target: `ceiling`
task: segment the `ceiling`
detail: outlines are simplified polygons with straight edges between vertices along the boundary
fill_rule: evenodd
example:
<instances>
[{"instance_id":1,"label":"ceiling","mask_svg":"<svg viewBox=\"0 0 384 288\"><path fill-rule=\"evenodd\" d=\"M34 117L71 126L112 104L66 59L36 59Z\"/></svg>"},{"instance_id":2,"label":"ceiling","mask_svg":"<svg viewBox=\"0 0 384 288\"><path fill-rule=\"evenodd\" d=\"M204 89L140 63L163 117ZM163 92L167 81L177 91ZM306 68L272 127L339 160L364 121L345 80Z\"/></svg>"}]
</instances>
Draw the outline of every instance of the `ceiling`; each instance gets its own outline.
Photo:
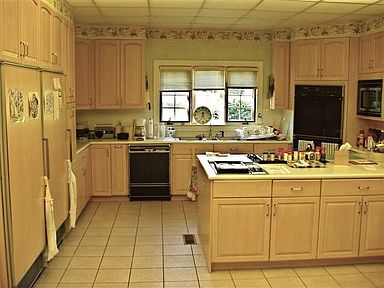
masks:
<instances>
[{"instance_id":1,"label":"ceiling","mask_svg":"<svg viewBox=\"0 0 384 288\"><path fill-rule=\"evenodd\" d=\"M74 8L75 24L117 24L149 28L174 29L201 29L224 30L270 30L321 24L343 22L356 22L375 17L384 15L384 0L67 0Z\"/></svg>"}]
</instances>

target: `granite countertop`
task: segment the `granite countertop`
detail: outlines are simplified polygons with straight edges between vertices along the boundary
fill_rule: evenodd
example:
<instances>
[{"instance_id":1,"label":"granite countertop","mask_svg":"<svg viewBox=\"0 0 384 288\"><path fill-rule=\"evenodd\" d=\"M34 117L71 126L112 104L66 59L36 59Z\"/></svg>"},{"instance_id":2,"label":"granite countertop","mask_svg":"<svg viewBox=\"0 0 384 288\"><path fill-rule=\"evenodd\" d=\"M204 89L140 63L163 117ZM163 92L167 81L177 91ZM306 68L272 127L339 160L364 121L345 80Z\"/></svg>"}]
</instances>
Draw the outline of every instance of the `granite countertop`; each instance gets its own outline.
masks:
<instances>
[{"instance_id":1,"label":"granite countertop","mask_svg":"<svg viewBox=\"0 0 384 288\"><path fill-rule=\"evenodd\" d=\"M214 161L215 159L224 160L231 160L236 161L241 159L245 155L231 155L228 157L217 157L202 155L197 155L198 158L207 175L209 180L238 180L285 179L321 179L344 178L384 178L384 164L383 162L371 165L358 165L350 164L345 166L337 165L333 165L332 161L323 168L292 168L285 164L260 164L261 167L268 172L268 174L260 175L238 174L225 174L217 175L211 166L208 162L209 160Z\"/></svg>"}]
</instances>

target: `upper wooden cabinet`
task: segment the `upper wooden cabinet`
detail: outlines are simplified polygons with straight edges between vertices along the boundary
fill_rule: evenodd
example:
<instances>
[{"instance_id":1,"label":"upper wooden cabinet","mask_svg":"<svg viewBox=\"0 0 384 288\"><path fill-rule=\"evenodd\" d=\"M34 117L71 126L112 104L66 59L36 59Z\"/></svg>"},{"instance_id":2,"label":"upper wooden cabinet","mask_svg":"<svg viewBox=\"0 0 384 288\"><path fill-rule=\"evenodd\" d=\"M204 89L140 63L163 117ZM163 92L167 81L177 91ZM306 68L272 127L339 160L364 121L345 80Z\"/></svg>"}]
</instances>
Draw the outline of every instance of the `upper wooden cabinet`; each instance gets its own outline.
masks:
<instances>
[{"instance_id":1,"label":"upper wooden cabinet","mask_svg":"<svg viewBox=\"0 0 384 288\"><path fill-rule=\"evenodd\" d=\"M96 104L96 108L103 109L144 108L145 79L144 70L145 64L144 41L138 40L95 40L95 51L96 58L95 65L95 81L96 85L95 90Z\"/></svg>"},{"instance_id":2,"label":"upper wooden cabinet","mask_svg":"<svg viewBox=\"0 0 384 288\"><path fill-rule=\"evenodd\" d=\"M76 109L92 109L95 107L94 94L94 67L95 62L94 49L94 40L80 39L75 39L75 71L76 79L75 77L76 105Z\"/></svg>"},{"instance_id":3,"label":"upper wooden cabinet","mask_svg":"<svg viewBox=\"0 0 384 288\"><path fill-rule=\"evenodd\" d=\"M292 45L291 53L292 61L291 59L294 80L348 80L349 56L349 38L331 38L329 39L301 40L293 42Z\"/></svg>"},{"instance_id":4,"label":"upper wooden cabinet","mask_svg":"<svg viewBox=\"0 0 384 288\"><path fill-rule=\"evenodd\" d=\"M288 109L289 101L289 83L290 47L290 42L275 42L272 46L273 71L274 77L273 92L272 97L270 101L270 109ZM272 89L271 85L269 89ZM269 80L272 81L272 79ZM272 85L272 83L269 84Z\"/></svg>"},{"instance_id":5,"label":"upper wooden cabinet","mask_svg":"<svg viewBox=\"0 0 384 288\"><path fill-rule=\"evenodd\" d=\"M363 36L359 38L359 73L365 73L380 72L384 71L384 32L379 32L371 35Z\"/></svg>"},{"instance_id":6,"label":"upper wooden cabinet","mask_svg":"<svg viewBox=\"0 0 384 288\"><path fill-rule=\"evenodd\" d=\"M64 51L64 62L63 69L66 76L67 99L67 102L75 102L75 54L74 31L74 25L70 22L66 20L64 27L65 34Z\"/></svg>"},{"instance_id":7,"label":"upper wooden cabinet","mask_svg":"<svg viewBox=\"0 0 384 288\"><path fill-rule=\"evenodd\" d=\"M36 0L15 0L11 1L1 1L0 8L0 25L2 30L0 34L0 59L9 61L37 66L39 65L39 44L40 6L40 1Z\"/></svg>"},{"instance_id":8,"label":"upper wooden cabinet","mask_svg":"<svg viewBox=\"0 0 384 288\"><path fill-rule=\"evenodd\" d=\"M111 170L110 145L94 145L91 149L91 159L92 195L95 196L112 196L111 187Z\"/></svg>"},{"instance_id":9,"label":"upper wooden cabinet","mask_svg":"<svg viewBox=\"0 0 384 288\"><path fill-rule=\"evenodd\" d=\"M41 2L40 17L40 52L41 68L52 69L59 71L63 71L64 47L64 23L62 17L58 14L53 11L45 4Z\"/></svg>"}]
</instances>

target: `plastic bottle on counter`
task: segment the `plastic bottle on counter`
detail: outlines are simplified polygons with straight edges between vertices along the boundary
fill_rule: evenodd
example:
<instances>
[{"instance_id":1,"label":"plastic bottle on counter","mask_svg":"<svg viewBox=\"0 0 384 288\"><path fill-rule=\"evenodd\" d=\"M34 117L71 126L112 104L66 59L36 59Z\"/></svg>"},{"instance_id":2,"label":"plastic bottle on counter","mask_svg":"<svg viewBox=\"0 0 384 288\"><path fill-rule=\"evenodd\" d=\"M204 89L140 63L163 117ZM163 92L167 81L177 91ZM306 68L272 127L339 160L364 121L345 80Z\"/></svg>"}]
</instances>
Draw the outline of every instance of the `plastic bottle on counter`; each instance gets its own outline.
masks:
<instances>
[{"instance_id":1,"label":"plastic bottle on counter","mask_svg":"<svg viewBox=\"0 0 384 288\"><path fill-rule=\"evenodd\" d=\"M360 132L357 138L357 145L359 149L363 149L364 147L364 130L360 130Z\"/></svg>"},{"instance_id":2,"label":"plastic bottle on counter","mask_svg":"<svg viewBox=\"0 0 384 288\"><path fill-rule=\"evenodd\" d=\"M159 124L159 136L162 140L163 139L166 137L166 127L164 123L162 122L160 123Z\"/></svg>"},{"instance_id":3,"label":"plastic bottle on counter","mask_svg":"<svg viewBox=\"0 0 384 288\"><path fill-rule=\"evenodd\" d=\"M122 132L122 128L120 120L116 126L115 125L114 132L114 137L117 138L118 134Z\"/></svg>"},{"instance_id":4,"label":"plastic bottle on counter","mask_svg":"<svg viewBox=\"0 0 384 288\"><path fill-rule=\"evenodd\" d=\"M149 118L148 124L148 128L147 132L148 130L147 138L152 139L154 138L154 123L152 118Z\"/></svg>"}]
</instances>

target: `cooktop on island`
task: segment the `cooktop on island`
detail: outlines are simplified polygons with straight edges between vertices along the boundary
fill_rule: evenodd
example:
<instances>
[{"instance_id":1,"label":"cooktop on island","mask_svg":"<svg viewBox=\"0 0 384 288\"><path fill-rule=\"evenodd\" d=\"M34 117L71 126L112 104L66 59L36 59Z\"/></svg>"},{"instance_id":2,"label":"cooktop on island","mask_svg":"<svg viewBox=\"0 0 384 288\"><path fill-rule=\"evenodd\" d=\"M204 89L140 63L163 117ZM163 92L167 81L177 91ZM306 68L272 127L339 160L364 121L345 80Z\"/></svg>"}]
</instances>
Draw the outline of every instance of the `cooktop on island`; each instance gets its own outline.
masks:
<instances>
[{"instance_id":1,"label":"cooktop on island","mask_svg":"<svg viewBox=\"0 0 384 288\"><path fill-rule=\"evenodd\" d=\"M266 174L268 173L257 164L251 161L245 161L223 160L216 160L214 161L209 161L210 164L216 174Z\"/></svg>"}]
</instances>

